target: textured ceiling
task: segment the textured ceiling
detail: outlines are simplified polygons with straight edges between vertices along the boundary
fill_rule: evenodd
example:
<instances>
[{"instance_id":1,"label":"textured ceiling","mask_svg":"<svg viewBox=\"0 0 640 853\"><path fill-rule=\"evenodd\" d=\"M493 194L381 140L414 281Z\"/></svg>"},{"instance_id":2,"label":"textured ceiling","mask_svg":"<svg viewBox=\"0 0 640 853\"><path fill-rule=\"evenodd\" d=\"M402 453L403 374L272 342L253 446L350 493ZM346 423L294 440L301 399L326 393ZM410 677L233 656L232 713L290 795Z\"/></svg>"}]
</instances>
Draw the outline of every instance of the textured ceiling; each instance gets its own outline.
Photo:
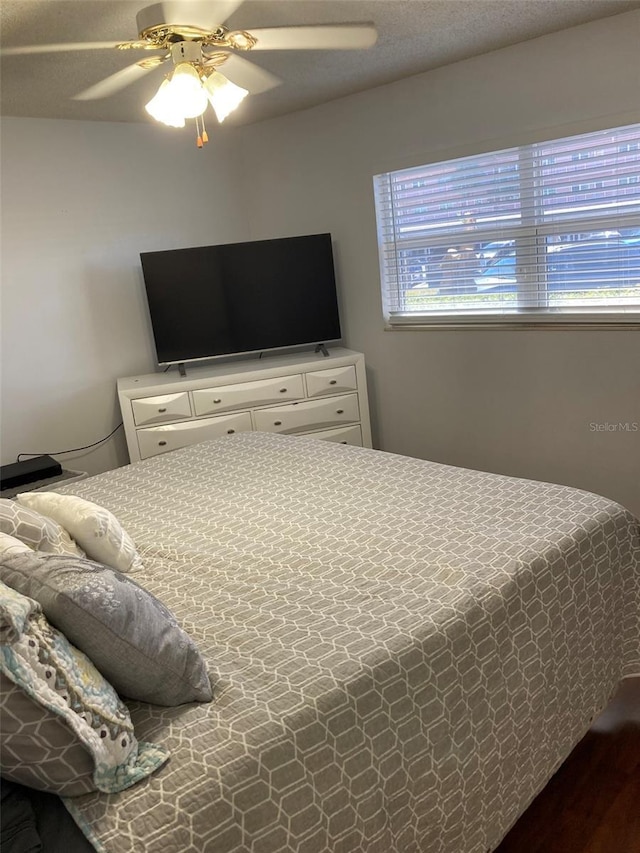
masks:
<instances>
[{"instance_id":1,"label":"textured ceiling","mask_svg":"<svg viewBox=\"0 0 640 853\"><path fill-rule=\"evenodd\" d=\"M373 21L379 32L377 44L370 49L349 51L266 51L250 53L251 61L282 79L282 86L248 98L228 120L228 124L245 124L305 108L476 55L590 21L640 8L640 0L246 0L226 23L233 29L285 25ZM164 70L157 69L115 95L97 101L74 101L72 96L140 58L142 54L103 49L22 56L2 57L1 104L2 115L133 122L150 121L143 108L161 82ZM149 2L122 0L0 0L0 44L4 48L30 44L127 40L137 37L135 14Z\"/></svg>"}]
</instances>

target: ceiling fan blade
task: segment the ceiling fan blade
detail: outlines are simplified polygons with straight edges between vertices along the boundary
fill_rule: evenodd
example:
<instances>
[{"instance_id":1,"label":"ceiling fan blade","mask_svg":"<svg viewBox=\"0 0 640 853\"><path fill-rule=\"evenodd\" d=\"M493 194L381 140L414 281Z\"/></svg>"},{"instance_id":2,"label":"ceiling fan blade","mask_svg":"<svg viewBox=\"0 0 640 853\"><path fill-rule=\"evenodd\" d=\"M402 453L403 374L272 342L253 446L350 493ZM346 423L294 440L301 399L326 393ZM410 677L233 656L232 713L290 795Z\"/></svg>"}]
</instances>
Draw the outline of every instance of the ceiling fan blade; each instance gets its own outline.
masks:
<instances>
[{"instance_id":1,"label":"ceiling fan blade","mask_svg":"<svg viewBox=\"0 0 640 853\"><path fill-rule=\"evenodd\" d=\"M4 56L67 52L115 48L119 42L98 42L76 43L68 42L70 43L19 46L13 47L8 47L0 49L0 55Z\"/></svg>"},{"instance_id":2,"label":"ceiling fan blade","mask_svg":"<svg viewBox=\"0 0 640 853\"><path fill-rule=\"evenodd\" d=\"M377 40L377 32L373 23L355 24L316 25L250 29L250 33L258 40L253 50L326 49L362 49L372 47Z\"/></svg>"},{"instance_id":3,"label":"ceiling fan blade","mask_svg":"<svg viewBox=\"0 0 640 853\"><path fill-rule=\"evenodd\" d=\"M225 62L220 67L220 71L233 83L246 89L252 94L259 94L275 87L282 83L281 79L237 54L229 53Z\"/></svg>"},{"instance_id":4,"label":"ceiling fan blade","mask_svg":"<svg viewBox=\"0 0 640 853\"><path fill-rule=\"evenodd\" d=\"M158 3L141 10L136 17L138 32L148 28L163 24L189 26L198 27L205 30L211 30L223 24L234 12L241 5L244 0L213 0L209 2L199 2L191 0L184 2L180 0L165 0L165 2Z\"/></svg>"},{"instance_id":5,"label":"ceiling fan blade","mask_svg":"<svg viewBox=\"0 0 640 853\"><path fill-rule=\"evenodd\" d=\"M142 67L137 64L130 65L81 92L73 97L74 100L90 100L103 98L112 95L146 75L153 69Z\"/></svg>"}]
</instances>

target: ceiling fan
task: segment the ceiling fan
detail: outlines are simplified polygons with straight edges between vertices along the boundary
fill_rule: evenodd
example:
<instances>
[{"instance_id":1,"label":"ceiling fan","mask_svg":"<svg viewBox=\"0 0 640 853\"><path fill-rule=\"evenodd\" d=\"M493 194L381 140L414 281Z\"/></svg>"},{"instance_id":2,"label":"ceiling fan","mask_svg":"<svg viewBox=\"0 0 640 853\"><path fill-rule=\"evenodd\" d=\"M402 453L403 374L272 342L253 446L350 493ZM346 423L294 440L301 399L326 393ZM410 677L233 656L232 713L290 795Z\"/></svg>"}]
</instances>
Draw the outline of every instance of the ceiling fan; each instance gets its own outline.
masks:
<instances>
[{"instance_id":1,"label":"ceiling fan","mask_svg":"<svg viewBox=\"0 0 640 853\"><path fill-rule=\"evenodd\" d=\"M121 42L96 42L17 46L1 49L2 56L110 49L154 52L78 93L73 99L86 100L109 97L171 60L170 70L154 97L144 108L157 120L174 127L184 127L186 119L195 118L198 148L208 140L204 124L204 112L210 102L220 123L249 94L260 94L280 84L280 79L242 56L250 51L271 50L297 50L362 49L370 47L377 41L377 31L372 23L296 26L232 30L223 25L242 4L243 0L213 0L209 2L186 2L182 0L171 0L143 8L136 16L138 39Z\"/></svg>"}]
</instances>

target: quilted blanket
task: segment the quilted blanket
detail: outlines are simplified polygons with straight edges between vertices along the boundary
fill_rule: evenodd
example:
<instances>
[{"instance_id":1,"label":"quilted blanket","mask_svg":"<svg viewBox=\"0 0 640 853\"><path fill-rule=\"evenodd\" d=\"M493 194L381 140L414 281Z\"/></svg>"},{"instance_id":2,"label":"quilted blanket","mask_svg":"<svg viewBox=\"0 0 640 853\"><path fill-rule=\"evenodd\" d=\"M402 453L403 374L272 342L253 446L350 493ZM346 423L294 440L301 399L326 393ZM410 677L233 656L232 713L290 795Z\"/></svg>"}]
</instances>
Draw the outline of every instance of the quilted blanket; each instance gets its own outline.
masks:
<instances>
[{"instance_id":1,"label":"quilted blanket","mask_svg":"<svg viewBox=\"0 0 640 853\"><path fill-rule=\"evenodd\" d=\"M167 764L147 780L120 794L90 794L65 803L98 850L123 853L481 853L493 849L585 732L625 675L640 672L640 541L638 520L610 500L575 489L483 473L304 437L243 433L150 459L59 489L101 503L120 518L141 551L145 568L135 578L168 604L205 653L217 685L213 703L167 708L129 702L138 738L165 744L173 755Z\"/></svg>"}]
</instances>

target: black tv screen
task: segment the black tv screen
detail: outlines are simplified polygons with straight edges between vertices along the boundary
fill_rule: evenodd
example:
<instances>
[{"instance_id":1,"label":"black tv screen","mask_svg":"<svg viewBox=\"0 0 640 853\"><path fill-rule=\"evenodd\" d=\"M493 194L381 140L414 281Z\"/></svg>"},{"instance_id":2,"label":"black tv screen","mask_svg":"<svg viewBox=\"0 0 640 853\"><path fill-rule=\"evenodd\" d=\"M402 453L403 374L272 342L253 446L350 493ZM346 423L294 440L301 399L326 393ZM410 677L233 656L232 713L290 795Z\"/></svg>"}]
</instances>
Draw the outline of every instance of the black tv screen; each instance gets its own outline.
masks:
<instances>
[{"instance_id":1,"label":"black tv screen","mask_svg":"<svg viewBox=\"0 0 640 853\"><path fill-rule=\"evenodd\" d=\"M341 336L331 238L330 233L304 236L141 253L141 260L158 362L166 364L290 347L339 341Z\"/></svg>"}]
</instances>

